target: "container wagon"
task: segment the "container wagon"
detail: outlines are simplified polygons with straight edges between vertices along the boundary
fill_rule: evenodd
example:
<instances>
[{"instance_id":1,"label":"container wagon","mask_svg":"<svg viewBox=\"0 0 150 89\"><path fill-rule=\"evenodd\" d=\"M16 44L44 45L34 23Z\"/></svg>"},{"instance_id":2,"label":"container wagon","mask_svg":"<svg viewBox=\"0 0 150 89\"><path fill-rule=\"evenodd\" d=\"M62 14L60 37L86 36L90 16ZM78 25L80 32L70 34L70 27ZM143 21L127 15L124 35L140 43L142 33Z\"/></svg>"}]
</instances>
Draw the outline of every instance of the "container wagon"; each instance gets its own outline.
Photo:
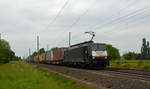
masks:
<instances>
[{"instance_id":1,"label":"container wagon","mask_svg":"<svg viewBox=\"0 0 150 89\"><path fill-rule=\"evenodd\" d=\"M63 62L64 54L64 50L67 48L57 48L52 51L53 55L51 62L53 64L62 64Z\"/></svg>"},{"instance_id":2,"label":"container wagon","mask_svg":"<svg viewBox=\"0 0 150 89\"><path fill-rule=\"evenodd\" d=\"M51 51L47 51L45 54L45 62L46 64L50 64L50 63L53 58L53 51L49 50Z\"/></svg>"},{"instance_id":3,"label":"container wagon","mask_svg":"<svg viewBox=\"0 0 150 89\"><path fill-rule=\"evenodd\" d=\"M45 53L43 53L39 55L39 61L40 63L44 63L45 61Z\"/></svg>"}]
</instances>

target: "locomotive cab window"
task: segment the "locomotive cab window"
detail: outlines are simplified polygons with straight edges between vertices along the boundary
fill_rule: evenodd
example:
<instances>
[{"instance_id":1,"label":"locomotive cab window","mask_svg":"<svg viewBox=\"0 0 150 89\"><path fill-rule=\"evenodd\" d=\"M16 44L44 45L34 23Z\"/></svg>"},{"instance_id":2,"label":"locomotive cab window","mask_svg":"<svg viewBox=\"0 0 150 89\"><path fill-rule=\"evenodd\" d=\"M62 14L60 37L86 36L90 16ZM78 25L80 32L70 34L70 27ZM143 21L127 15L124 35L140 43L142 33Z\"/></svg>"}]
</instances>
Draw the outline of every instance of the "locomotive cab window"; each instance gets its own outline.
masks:
<instances>
[{"instance_id":1,"label":"locomotive cab window","mask_svg":"<svg viewBox=\"0 0 150 89\"><path fill-rule=\"evenodd\" d=\"M91 44L92 51L97 51L101 50L102 51L106 50L106 45L104 44L93 44L92 46Z\"/></svg>"},{"instance_id":2,"label":"locomotive cab window","mask_svg":"<svg viewBox=\"0 0 150 89\"><path fill-rule=\"evenodd\" d=\"M94 60L96 56L97 57L100 59L106 59L108 55L107 54L107 49L105 44L95 44L91 45L91 53L93 57Z\"/></svg>"}]
</instances>

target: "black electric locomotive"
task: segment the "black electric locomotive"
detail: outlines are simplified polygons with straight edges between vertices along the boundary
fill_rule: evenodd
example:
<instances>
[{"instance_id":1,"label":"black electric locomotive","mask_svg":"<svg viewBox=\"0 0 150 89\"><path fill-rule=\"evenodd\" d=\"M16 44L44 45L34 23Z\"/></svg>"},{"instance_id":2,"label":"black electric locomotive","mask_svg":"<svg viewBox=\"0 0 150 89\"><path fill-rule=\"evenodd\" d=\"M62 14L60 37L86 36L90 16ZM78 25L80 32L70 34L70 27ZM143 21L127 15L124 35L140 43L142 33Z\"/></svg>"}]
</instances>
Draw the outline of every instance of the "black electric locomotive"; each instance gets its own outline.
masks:
<instances>
[{"instance_id":1,"label":"black electric locomotive","mask_svg":"<svg viewBox=\"0 0 150 89\"><path fill-rule=\"evenodd\" d=\"M107 67L105 66L109 65L109 61L108 56L106 44L102 43L95 43L92 41L87 41L89 42L85 42L70 46L69 48L64 51L64 56L63 63L76 66L91 67Z\"/></svg>"}]
</instances>

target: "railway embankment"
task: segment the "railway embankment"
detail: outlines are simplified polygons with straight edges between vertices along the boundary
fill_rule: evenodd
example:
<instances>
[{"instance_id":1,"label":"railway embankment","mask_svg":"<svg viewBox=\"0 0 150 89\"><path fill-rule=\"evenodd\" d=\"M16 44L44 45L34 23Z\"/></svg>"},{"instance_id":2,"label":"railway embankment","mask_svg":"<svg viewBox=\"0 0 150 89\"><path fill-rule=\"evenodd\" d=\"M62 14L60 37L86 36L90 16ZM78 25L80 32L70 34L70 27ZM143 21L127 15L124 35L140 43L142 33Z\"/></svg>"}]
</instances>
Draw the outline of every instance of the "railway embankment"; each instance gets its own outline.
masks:
<instances>
[{"instance_id":1,"label":"railway embankment","mask_svg":"<svg viewBox=\"0 0 150 89\"><path fill-rule=\"evenodd\" d=\"M97 88L98 89L150 89L150 77L148 71L147 73L143 71L140 72L136 71L134 73L134 69L131 73L130 69L128 72L127 70L122 72L122 70L113 69L93 70L86 69L74 68L62 66L51 65L39 64L38 66L43 69L50 72L53 72L60 75L68 77L72 79L79 80L82 82L89 84L89 85Z\"/></svg>"},{"instance_id":2,"label":"railway embankment","mask_svg":"<svg viewBox=\"0 0 150 89\"><path fill-rule=\"evenodd\" d=\"M16 62L12 62L4 64L0 64L0 89L87 89L89 88L83 85L76 84L76 81L71 80L67 78L57 75L56 74L45 71L42 70L38 68L28 64L21 61L14 61Z\"/></svg>"}]
</instances>

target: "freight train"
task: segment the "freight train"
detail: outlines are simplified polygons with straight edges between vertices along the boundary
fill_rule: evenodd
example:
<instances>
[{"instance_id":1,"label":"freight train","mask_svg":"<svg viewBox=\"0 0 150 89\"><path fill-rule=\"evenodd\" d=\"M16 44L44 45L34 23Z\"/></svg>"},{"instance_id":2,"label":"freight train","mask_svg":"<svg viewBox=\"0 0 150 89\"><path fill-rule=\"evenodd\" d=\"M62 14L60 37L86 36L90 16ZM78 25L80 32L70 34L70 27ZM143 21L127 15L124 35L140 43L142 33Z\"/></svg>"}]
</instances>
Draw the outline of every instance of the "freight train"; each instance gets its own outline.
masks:
<instances>
[{"instance_id":1,"label":"freight train","mask_svg":"<svg viewBox=\"0 0 150 89\"><path fill-rule=\"evenodd\" d=\"M51 50L39 55L40 56L35 56L30 58L28 61L38 63L36 62L50 64L62 65L78 67L107 67L105 66L109 65L109 61L108 56L106 44L102 43L95 43L92 41L86 41L88 42L78 43L80 44L71 45L70 47L66 47L58 48Z\"/></svg>"}]
</instances>

